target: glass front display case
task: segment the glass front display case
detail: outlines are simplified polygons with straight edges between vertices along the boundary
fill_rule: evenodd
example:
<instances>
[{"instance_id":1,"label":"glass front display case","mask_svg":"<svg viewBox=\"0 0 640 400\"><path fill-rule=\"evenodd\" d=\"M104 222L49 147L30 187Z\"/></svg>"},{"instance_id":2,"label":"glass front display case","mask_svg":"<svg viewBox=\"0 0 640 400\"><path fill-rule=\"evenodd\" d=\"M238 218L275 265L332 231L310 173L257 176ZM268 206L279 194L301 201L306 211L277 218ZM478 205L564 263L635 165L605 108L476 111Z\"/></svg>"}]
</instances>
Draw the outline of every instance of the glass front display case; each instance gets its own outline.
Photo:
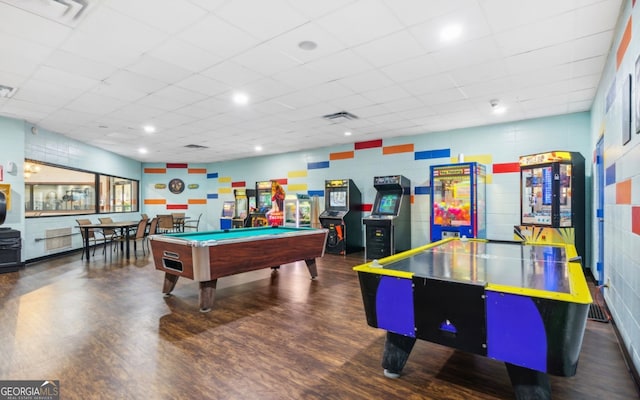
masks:
<instances>
[{"instance_id":1,"label":"glass front display case","mask_svg":"<svg viewBox=\"0 0 640 400\"><path fill-rule=\"evenodd\" d=\"M435 166L431 166L431 200L432 204L431 223L431 240L436 241L448 237L486 238L486 230L485 197L486 171L484 165L472 162Z\"/></svg>"},{"instance_id":2,"label":"glass front display case","mask_svg":"<svg viewBox=\"0 0 640 400\"><path fill-rule=\"evenodd\" d=\"M309 196L305 194L298 194L296 195L287 195L284 202L285 212L285 226L304 227L311 227L311 200Z\"/></svg>"},{"instance_id":3,"label":"glass front display case","mask_svg":"<svg viewBox=\"0 0 640 400\"><path fill-rule=\"evenodd\" d=\"M583 218L584 208L584 158L578 153L554 151L545 153L524 156L520 157L521 181L521 225L547 226L556 228L565 227L574 227L578 218Z\"/></svg>"},{"instance_id":4,"label":"glass front display case","mask_svg":"<svg viewBox=\"0 0 640 400\"><path fill-rule=\"evenodd\" d=\"M586 257L585 248L585 159L579 152L552 151L543 153L520 156L521 216L521 224L514 227L514 239L526 242L561 242L574 244L579 256Z\"/></svg>"}]
</instances>

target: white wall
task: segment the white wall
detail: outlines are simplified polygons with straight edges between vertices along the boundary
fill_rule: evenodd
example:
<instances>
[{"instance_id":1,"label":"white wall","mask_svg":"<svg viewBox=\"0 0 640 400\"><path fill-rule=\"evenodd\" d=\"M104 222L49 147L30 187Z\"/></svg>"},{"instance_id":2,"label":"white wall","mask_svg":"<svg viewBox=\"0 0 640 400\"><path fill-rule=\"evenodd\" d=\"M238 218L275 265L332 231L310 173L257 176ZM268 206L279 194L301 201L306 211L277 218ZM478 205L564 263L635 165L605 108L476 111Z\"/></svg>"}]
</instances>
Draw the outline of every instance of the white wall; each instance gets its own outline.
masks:
<instances>
[{"instance_id":1,"label":"white wall","mask_svg":"<svg viewBox=\"0 0 640 400\"><path fill-rule=\"evenodd\" d=\"M594 245L600 240L604 240L604 273L603 282L610 284L604 291L604 297L624 340L623 344L631 355L636 370L640 369L640 134L635 134L636 116L632 117L632 128L631 141L624 146L622 142L622 124L623 112L622 105L624 80L630 73L632 77L632 109L635 109L635 102L639 100L639 88L636 84L638 76L635 65L640 52L640 27L634 23L629 45L619 65L615 59L629 18L633 17L633 22L640 20L639 6L632 7L632 2L628 1L619 19L613 44L597 91L592 109L591 136L591 147L595 148L599 138L604 137L604 165L611 175L610 181L605 183L604 238L599 238L595 221L592 232ZM617 194L625 183L631 185L631 202L617 200ZM607 108L607 96L611 105ZM594 201L596 187L594 178ZM636 225L635 233L633 229L634 220ZM633 216L634 209L637 214Z\"/></svg>"}]
</instances>

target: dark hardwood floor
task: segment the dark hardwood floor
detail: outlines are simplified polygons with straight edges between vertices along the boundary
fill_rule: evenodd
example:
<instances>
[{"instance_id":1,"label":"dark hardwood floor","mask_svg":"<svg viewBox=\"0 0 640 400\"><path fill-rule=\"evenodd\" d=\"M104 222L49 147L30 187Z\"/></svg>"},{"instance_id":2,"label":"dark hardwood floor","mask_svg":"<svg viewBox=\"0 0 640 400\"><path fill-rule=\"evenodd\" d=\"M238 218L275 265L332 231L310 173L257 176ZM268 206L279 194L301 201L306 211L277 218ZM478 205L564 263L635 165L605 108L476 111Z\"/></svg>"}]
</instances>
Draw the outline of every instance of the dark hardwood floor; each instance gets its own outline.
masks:
<instances>
[{"instance_id":1,"label":"dark hardwood floor","mask_svg":"<svg viewBox=\"0 0 640 400\"><path fill-rule=\"evenodd\" d=\"M197 284L187 279L180 279L172 297L164 298L161 293L163 273L155 270L149 256L139 256L129 262L114 254L112 261L97 253L89 263L80 260L80 253L30 265L18 272L0 275L0 380L19 379L58 379L62 399L478 399L513 399L514 395L504 365L496 361L418 340L400 379L385 379L380 365L385 333L366 324L357 276L351 267L362 262L362 253L346 257L326 255L318 261L319 278L312 282L304 262L289 264L267 278L217 290L214 308L209 314L198 312ZM611 324L588 321L577 376L570 378L551 377L553 399L587 400L592 399L638 399L638 392L623 359Z\"/></svg>"}]
</instances>

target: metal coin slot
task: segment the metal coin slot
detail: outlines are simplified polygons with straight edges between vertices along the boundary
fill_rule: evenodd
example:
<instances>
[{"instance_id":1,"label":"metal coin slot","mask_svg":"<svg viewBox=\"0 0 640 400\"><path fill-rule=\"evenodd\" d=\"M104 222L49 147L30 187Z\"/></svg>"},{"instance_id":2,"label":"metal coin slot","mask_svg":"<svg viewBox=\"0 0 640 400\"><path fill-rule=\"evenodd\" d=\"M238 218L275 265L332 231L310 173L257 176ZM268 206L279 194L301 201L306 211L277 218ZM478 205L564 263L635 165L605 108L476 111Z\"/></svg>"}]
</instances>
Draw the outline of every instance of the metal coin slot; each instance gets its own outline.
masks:
<instances>
[{"instance_id":1,"label":"metal coin slot","mask_svg":"<svg viewBox=\"0 0 640 400\"><path fill-rule=\"evenodd\" d=\"M183 265L181 261L179 261L171 259L163 258L162 260L165 268L171 270L179 272L183 272Z\"/></svg>"},{"instance_id":2,"label":"metal coin slot","mask_svg":"<svg viewBox=\"0 0 640 400\"><path fill-rule=\"evenodd\" d=\"M175 259L179 259L179 254L174 252L166 251L164 251L163 254L164 257L174 258Z\"/></svg>"}]
</instances>

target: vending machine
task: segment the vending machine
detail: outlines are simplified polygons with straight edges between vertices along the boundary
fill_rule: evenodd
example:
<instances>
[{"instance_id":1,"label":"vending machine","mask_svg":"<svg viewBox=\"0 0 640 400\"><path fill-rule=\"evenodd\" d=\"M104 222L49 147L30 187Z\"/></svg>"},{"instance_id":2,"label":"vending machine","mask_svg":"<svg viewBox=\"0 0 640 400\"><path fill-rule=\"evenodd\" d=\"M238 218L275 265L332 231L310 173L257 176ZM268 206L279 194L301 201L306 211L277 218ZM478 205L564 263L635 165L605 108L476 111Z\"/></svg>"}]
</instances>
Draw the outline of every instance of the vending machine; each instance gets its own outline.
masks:
<instances>
[{"instance_id":1,"label":"vending machine","mask_svg":"<svg viewBox=\"0 0 640 400\"><path fill-rule=\"evenodd\" d=\"M514 228L515 239L526 241L563 242L573 243L579 256L585 257L585 159L579 152L552 151L550 152L521 156L519 161L520 167L521 207L521 225Z\"/></svg>"},{"instance_id":2,"label":"vending machine","mask_svg":"<svg viewBox=\"0 0 640 400\"><path fill-rule=\"evenodd\" d=\"M411 248L411 218L410 179L400 175L382 176L374 177L374 186L377 191L376 196L371 214L362 221L365 226L365 251L367 259L376 259L388 256Z\"/></svg>"},{"instance_id":3,"label":"vending machine","mask_svg":"<svg viewBox=\"0 0 640 400\"><path fill-rule=\"evenodd\" d=\"M430 171L431 193L431 210L430 223L431 241L434 242L449 237L486 238L486 169L484 165L474 162L463 162L454 164L431 166Z\"/></svg>"},{"instance_id":4,"label":"vending machine","mask_svg":"<svg viewBox=\"0 0 640 400\"><path fill-rule=\"evenodd\" d=\"M286 196L284 201L285 215L285 220L284 225L294 227L311 227L311 199L309 195L305 194L292 194Z\"/></svg>"},{"instance_id":5,"label":"vending machine","mask_svg":"<svg viewBox=\"0 0 640 400\"><path fill-rule=\"evenodd\" d=\"M351 179L325 180L325 209L319 216L321 226L329 230L326 243L325 252L333 254L345 254L356 251L361 251L363 247L362 240L362 216L361 193L355 184Z\"/></svg>"}]
</instances>

